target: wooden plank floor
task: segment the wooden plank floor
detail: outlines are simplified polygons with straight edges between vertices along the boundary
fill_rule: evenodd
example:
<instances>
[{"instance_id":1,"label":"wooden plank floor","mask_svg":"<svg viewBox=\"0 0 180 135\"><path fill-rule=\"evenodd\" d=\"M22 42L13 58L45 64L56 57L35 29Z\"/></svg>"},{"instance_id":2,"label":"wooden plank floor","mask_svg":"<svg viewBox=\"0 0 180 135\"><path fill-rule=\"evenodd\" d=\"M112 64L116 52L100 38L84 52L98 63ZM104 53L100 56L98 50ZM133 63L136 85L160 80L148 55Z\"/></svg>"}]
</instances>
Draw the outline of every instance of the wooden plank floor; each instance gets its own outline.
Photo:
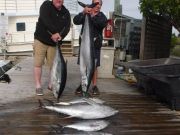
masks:
<instances>
[{"instance_id":1,"label":"wooden plank floor","mask_svg":"<svg viewBox=\"0 0 180 135\"><path fill-rule=\"evenodd\" d=\"M169 109L165 106L158 102L154 99L146 96L140 93L135 86L132 86L121 80L117 79L98 79L98 85L101 92L99 98L106 101L105 105L106 104L114 108L120 110L118 114L112 117L105 119L111 122L109 126L103 130L97 133L91 133L94 135L100 135L104 133L109 133L115 135L176 135L180 134L180 116L179 111L173 111ZM0 135L43 135L56 134L52 128L58 124L65 125L72 122L79 120L72 118L67 119L64 115L53 112L43 109L39 108L38 98L39 99L46 103L43 99L49 99L55 102L55 100L51 92L45 91L45 95L41 97L35 96L34 89L33 79L32 74L32 58L29 58L19 64L22 66L22 71L13 70L8 73L12 78L12 84L0 84L1 97L0 112ZM73 58L68 58L68 75L67 84L65 90L61 99L63 101L69 101L70 99L79 98L74 94L74 90L75 90L79 83L79 74L78 67L76 64L76 58L72 57ZM69 129L64 129L61 135L66 134L80 134L78 131ZM43 87L46 88L47 86L47 68L43 75L44 78L43 83ZM8 100L2 97L5 95ZM9 97L8 95L8 91L10 91ZM19 98L13 98L17 96ZM85 135L87 133L81 133Z\"/></svg>"}]
</instances>

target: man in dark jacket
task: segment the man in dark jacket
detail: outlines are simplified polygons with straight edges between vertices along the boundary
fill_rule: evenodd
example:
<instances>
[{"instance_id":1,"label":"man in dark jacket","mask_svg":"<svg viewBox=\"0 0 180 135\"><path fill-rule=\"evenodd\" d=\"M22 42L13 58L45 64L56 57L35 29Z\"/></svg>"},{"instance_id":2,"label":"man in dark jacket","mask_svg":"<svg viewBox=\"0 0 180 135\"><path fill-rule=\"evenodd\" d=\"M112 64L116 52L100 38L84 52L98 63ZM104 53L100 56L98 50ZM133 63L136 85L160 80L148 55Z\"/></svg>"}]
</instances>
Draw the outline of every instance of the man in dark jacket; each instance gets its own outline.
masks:
<instances>
[{"instance_id":1,"label":"man in dark jacket","mask_svg":"<svg viewBox=\"0 0 180 135\"><path fill-rule=\"evenodd\" d=\"M43 95L43 90L41 84L42 64L43 66L44 63L45 57L48 65L49 65L50 69L50 71L52 66L55 53L55 47L57 42L65 38L65 37L68 33L70 29L71 21L70 13L69 12L63 5L64 0L53 0L51 1L47 0L41 5L40 10L40 16L39 16L35 31L34 36L35 39L33 48L34 50L34 73L36 90L36 94L39 95ZM48 88L51 89L50 77L49 80Z\"/></svg>"},{"instance_id":2,"label":"man in dark jacket","mask_svg":"<svg viewBox=\"0 0 180 135\"><path fill-rule=\"evenodd\" d=\"M99 3L93 8L85 7L83 11L84 12L81 12L77 15L75 16L73 20L74 24L78 25L82 25L81 34L82 32L85 18L85 14L90 14L93 26L93 33L95 41L94 40L95 54L96 68L94 73L92 82L93 84L92 90L92 94L99 94L99 91L96 84L97 82L97 67L101 66L100 65L100 55L102 44L103 37L102 34L104 28L107 24L107 19L105 15L100 11L102 4L102 0L92 0L92 3ZM77 94L81 94L82 92L82 90L81 85L76 89L75 93Z\"/></svg>"}]
</instances>

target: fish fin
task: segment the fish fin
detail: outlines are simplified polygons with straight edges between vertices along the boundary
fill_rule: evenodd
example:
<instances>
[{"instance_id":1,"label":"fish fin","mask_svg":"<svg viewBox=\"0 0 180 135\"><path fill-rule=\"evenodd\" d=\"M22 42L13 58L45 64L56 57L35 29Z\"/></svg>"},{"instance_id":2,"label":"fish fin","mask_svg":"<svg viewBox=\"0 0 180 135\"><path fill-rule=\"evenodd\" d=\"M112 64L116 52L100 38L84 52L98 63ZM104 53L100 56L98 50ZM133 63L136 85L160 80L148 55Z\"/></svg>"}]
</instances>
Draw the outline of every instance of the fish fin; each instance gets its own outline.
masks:
<instances>
[{"instance_id":1,"label":"fish fin","mask_svg":"<svg viewBox=\"0 0 180 135\"><path fill-rule=\"evenodd\" d=\"M89 98L84 98L82 99L88 103L88 104L93 105L100 105L91 99Z\"/></svg>"},{"instance_id":2,"label":"fish fin","mask_svg":"<svg viewBox=\"0 0 180 135\"><path fill-rule=\"evenodd\" d=\"M72 116L68 116L63 118L61 119L70 119L75 117Z\"/></svg>"},{"instance_id":3,"label":"fish fin","mask_svg":"<svg viewBox=\"0 0 180 135\"><path fill-rule=\"evenodd\" d=\"M57 125L59 128L58 127L59 131L58 133L63 133L64 128L65 127L60 124L57 124Z\"/></svg>"},{"instance_id":4,"label":"fish fin","mask_svg":"<svg viewBox=\"0 0 180 135\"><path fill-rule=\"evenodd\" d=\"M95 102L99 104L101 104L105 103L105 101L98 98L94 98L92 97L93 98L90 97L89 99L94 101Z\"/></svg>"},{"instance_id":5,"label":"fish fin","mask_svg":"<svg viewBox=\"0 0 180 135\"><path fill-rule=\"evenodd\" d=\"M66 106L71 105L71 103L65 102L59 102L54 104L59 105L65 105Z\"/></svg>"},{"instance_id":6,"label":"fish fin","mask_svg":"<svg viewBox=\"0 0 180 135\"><path fill-rule=\"evenodd\" d=\"M62 132L63 130L63 126L59 125L61 124L56 124L56 126L54 125L55 126L51 126L51 132L55 132L56 134L60 134L64 132Z\"/></svg>"}]
</instances>

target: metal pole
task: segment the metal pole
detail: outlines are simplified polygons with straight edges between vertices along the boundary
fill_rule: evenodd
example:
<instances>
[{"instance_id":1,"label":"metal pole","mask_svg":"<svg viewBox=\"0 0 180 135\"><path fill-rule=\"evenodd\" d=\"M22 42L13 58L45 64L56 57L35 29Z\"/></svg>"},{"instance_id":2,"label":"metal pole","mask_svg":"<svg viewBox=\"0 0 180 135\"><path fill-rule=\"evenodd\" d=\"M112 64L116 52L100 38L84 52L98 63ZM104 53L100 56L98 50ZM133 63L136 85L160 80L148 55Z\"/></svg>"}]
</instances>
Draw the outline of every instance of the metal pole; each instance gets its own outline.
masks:
<instances>
[{"instance_id":1,"label":"metal pole","mask_svg":"<svg viewBox=\"0 0 180 135\"><path fill-rule=\"evenodd\" d=\"M18 9L17 3L17 0L15 0L16 6L16 13Z\"/></svg>"},{"instance_id":2,"label":"metal pole","mask_svg":"<svg viewBox=\"0 0 180 135\"><path fill-rule=\"evenodd\" d=\"M122 18L119 20L121 20L120 23L120 45L121 43L121 39L122 33L121 35L122 27Z\"/></svg>"},{"instance_id":3,"label":"metal pole","mask_svg":"<svg viewBox=\"0 0 180 135\"><path fill-rule=\"evenodd\" d=\"M6 5L7 7L6 0L5 1L5 12L7 9Z\"/></svg>"},{"instance_id":4,"label":"metal pole","mask_svg":"<svg viewBox=\"0 0 180 135\"><path fill-rule=\"evenodd\" d=\"M7 42L5 40L5 44L3 52L4 54L4 61L6 58L6 50Z\"/></svg>"}]
</instances>

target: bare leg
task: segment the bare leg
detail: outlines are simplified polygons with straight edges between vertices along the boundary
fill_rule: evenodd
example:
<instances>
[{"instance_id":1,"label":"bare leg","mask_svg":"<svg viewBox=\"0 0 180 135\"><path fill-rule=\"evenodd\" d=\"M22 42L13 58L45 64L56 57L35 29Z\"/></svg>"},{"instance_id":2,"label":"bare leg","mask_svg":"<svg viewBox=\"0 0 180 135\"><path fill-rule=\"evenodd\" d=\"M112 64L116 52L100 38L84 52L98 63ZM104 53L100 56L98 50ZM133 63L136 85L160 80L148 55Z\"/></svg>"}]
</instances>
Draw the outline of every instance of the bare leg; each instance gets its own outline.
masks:
<instances>
[{"instance_id":1,"label":"bare leg","mask_svg":"<svg viewBox=\"0 0 180 135\"><path fill-rule=\"evenodd\" d=\"M49 71L49 80L48 89L51 90L52 89L51 78L51 68Z\"/></svg>"},{"instance_id":2,"label":"bare leg","mask_svg":"<svg viewBox=\"0 0 180 135\"><path fill-rule=\"evenodd\" d=\"M97 75L98 73L97 68L96 68L94 73L92 83L93 83L92 94L95 95L99 95L100 93L99 94L99 89L97 87Z\"/></svg>"},{"instance_id":3,"label":"bare leg","mask_svg":"<svg viewBox=\"0 0 180 135\"><path fill-rule=\"evenodd\" d=\"M42 71L42 67L34 67L34 71L35 83L36 88L41 88L41 79Z\"/></svg>"}]
</instances>

